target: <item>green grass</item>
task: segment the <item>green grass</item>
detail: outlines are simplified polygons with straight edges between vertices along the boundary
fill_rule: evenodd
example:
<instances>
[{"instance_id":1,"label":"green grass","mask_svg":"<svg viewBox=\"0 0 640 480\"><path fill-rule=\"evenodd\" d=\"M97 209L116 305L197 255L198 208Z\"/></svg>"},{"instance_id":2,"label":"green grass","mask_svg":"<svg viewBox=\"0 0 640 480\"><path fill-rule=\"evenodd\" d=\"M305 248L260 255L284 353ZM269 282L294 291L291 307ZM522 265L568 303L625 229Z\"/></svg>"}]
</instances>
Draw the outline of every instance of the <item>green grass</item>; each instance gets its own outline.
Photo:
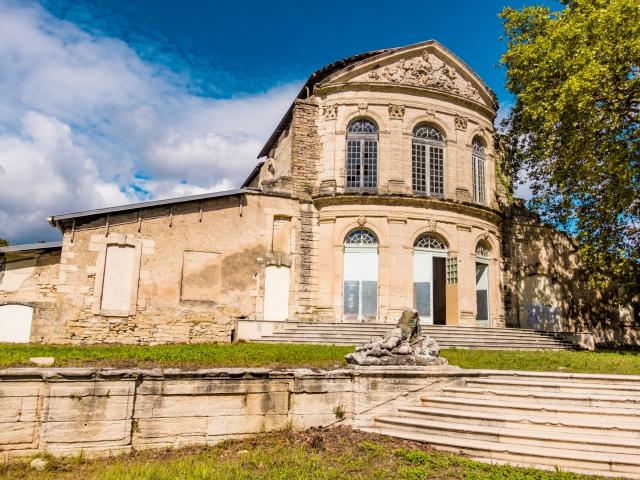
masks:
<instances>
[{"instance_id":1,"label":"green grass","mask_svg":"<svg viewBox=\"0 0 640 480\"><path fill-rule=\"evenodd\" d=\"M350 347L305 345L261 344L237 343L235 344L181 344L150 346L136 345L102 345L80 346L29 344L31 345L0 344L0 368L15 366L29 366L29 358L42 356L55 358L55 366L67 367L72 366L107 366L120 368L139 367L149 368L153 367L202 368L229 367L253 367L286 368L292 367L333 368L345 365L344 356L354 349Z\"/></svg>"},{"instance_id":2,"label":"green grass","mask_svg":"<svg viewBox=\"0 0 640 480\"><path fill-rule=\"evenodd\" d=\"M95 345L89 346L0 344L0 368L29 365L28 358L36 356L54 356L56 366L88 366L125 368L136 367L149 368L153 367L200 368L229 367L257 367L280 368L308 367L313 368L332 368L345 366L344 355L353 351L352 347L320 345L266 344L239 343L235 344L204 344L186 345L182 344L153 346ZM463 368L484 369L602 373L615 374L640 374L640 352L623 351L617 352L608 351L598 352L546 351L526 352L516 351L450 350L443 350L441 354L449 363Z\"/></svg>"},{"instance_id":3,"label":"green grass","mask_svg":"<svg viewBox=\"0 0 640 480\"><path fill-rule=\"evenodd\" d=\"M539 470L483 464L458 455L433 451L423 444L353 431L345 427L321 429L298 433L284 432L260 435L249 439L225 442L213 447L192 448L179 450L149 451L107 459L88 461L80 459L50 460L47 470L40 472L30 469L27 461L0 466L0 479L51 480L93 479L108 480L347 480L355 479L446 480L456 479L495 480L571 480L595 478L557 471L547 472Z\"/></svg>"},{"instance_id":4,"label":"green grass","mask_svg":"<svg viewBox=\"0 0 640 480\"><path fill-rule=\"evenodd\" d=\"M640 374L640 352L636 351L537 351L533 352L519 351L460 350L442 350L441 355L448 360L450 364L470 369L484 369L568 372L600 373L607 374Z\"/></svg>"}]
</instances>

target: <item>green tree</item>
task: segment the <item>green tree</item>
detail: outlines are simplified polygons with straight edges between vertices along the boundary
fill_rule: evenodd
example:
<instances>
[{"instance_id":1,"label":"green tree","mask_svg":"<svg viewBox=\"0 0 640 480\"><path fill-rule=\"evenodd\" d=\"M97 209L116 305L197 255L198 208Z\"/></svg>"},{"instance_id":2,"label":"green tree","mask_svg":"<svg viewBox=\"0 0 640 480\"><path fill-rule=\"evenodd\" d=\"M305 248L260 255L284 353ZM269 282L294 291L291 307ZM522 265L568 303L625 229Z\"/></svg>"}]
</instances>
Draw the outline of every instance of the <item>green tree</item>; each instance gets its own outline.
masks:
<instances>
[{"instance_id":1,"label":"green tree","mask_svg":"<svg viewBox=\"0 0 640 480\"><path fill-rule=\"evenodd\" d=\"M9 246L9 241L4 239L0 238L0 247L3 246Z\"/></svg>"},{"instance_id":2,"label":"green tree","mask_svg":"<svg viewBox=\"0 0 640 480\"><path fill-rule=\"evenodd\" d=\"M603 287L613 276L627 297L637 292L640 255L640 0L562 0L563 7L560 12L536 5L521 9L505 8L501 13L508 49L500 61L506 68L508 89L515 95L516 103L503 125L508 133L508 171L521 173L530 184L533 197L529 205L547 221L573 234L578 243L593 285Z\"/></svg>"}]
</instances>

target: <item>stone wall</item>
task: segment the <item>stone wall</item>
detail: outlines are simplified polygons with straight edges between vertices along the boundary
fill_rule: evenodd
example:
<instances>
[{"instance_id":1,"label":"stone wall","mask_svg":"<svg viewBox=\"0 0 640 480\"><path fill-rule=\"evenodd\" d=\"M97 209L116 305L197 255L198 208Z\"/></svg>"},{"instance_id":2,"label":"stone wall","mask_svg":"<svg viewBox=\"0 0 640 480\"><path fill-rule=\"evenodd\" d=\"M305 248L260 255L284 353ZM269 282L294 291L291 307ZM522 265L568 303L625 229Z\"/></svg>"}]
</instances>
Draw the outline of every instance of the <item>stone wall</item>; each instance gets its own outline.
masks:
<instances>
[{"instance_id":1,"label":"stone wall","mask_svg":"<svg viewBox=\"0 0 640 480\"><path fill-rule=\"evenodd\" d=\"M462 374L458 368L422 369L400 367L392 371L372 368L313 372L309 370L270 371L265 369L222 369L187 372L175 370L17 369L0 370L0 449L4 459L43 452L60 455L100 456L150 448L175 447L192 444L212 444L228 438L291 427L301 429L337 423L336 409L343 411L347 422L363 425L370 421L373 414L393 410L393 401L415 399L425 389L456 381Z\"/></svg>"},{"instance_id":2,"label":"stone wall","mask_svg":"<svg viewBox=\"0 0 640 480\"><path fill-rule=\"evenodd\" d=\"M298 202L284 197L253 194L241 194L195 202L190 202L95 217L83 221L76 219L75 227L65 226L58 288L63 306L57 319L59 335L45 340L55 342L94 343L116 343L227 342L231 340L237 318L253 316L262 311L265 267L274 257L272 250L274 217L283 216L296 219L298 212ZM130 269L123 270L120 262L110 271L108 259L112 248L116 253L119 248L128 249L133 263ZM105 304L106 293L118 302ZM130 290L122 291L129 284Z\"/></svg>"},{"instance_id":3,"label":"stone wall","mask_svg":"<svg viewBox=\"0 0 640 480\"><path fill-rule=\"evenodd\" d=\"M568 235L542 223L538 217L525 209L521 203L506 208L503 229L504 284L505 314L507 326L548 331L565 334L569 339L590 348L596 345L640 345L640 319L634 307L622 308L604 294L590 289L578 255L576 246Z\"/></svg>"},{"instance_id":4,"label":"stone wall","mask_svg":"<svg viewBox=\"0 0 640 480\"><path fill-rule=\"evenodd\" d=\"M0 265L0 305L18 304L33 307L32 331L31 341L41 341L56 335L56 319L59 309L57 288L59 272L61 250L59 248L43 251L16 252L1 254Z\"/></svg>"}]
</instances>

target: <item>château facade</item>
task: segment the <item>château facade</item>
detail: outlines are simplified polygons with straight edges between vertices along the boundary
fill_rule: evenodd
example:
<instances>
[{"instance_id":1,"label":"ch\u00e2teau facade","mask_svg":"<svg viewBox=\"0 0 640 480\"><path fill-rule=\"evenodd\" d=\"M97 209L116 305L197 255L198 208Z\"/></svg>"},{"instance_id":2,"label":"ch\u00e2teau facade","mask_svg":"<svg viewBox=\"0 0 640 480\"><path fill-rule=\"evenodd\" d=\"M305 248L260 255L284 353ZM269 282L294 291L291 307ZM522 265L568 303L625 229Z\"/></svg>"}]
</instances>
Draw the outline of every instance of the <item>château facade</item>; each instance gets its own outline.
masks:
<instances>
[{"instance_id":1,"label":"ch\u00e2teau facade","mask_svg":"<svg viewBox=\"0 0 640 480\"><path fill-rule=\"evenodd\" d=\"M21 336L32 341L152 343L230 341L242 331L246 339L272 329L274 324L295 320L361 323L393 323L405 307L416 307L424 324L497 327L510 326L577 332L571 291L555 287L554 256L563 257L563 275L571 276L577 265L573 244L566 239L543 248L545 267L527 251L526 244L551 234L536 222L515 225L505 213L505 187L499 182L499 156L493 123L498 107L495 95L469 67L436 41L365 53L333 63L313 73L257 157L260 162L238 190L53 216L48 221L62 232L62 243L2 249L5 279L0 282L0 314L31 317Z\"/></svg>"}]
</instances>

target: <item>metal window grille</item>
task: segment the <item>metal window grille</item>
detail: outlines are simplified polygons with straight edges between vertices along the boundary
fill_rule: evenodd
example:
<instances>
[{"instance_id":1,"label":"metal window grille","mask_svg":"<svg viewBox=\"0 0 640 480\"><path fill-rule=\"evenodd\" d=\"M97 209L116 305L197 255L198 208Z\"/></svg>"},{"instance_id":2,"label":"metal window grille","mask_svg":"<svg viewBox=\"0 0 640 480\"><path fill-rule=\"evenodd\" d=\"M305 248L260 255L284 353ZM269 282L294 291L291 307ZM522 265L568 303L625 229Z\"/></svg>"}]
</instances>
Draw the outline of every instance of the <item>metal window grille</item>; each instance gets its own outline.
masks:
<instances>
[{"instance_id":1,"label":"metal window grille","mask_svg":"<svg viewBox=\"0 0 640 480\"><path fill-rule=\"evenodd\" d=\"M423 248L437 250L446 250L446 246L443 241L440 240L432 235L428 234L422 234L415 240L414 244L414 248Z\"/></svg>"},{"instance_id":2,"label":"metal window grille","mask_svg":"<svg viewBox=\"0 0 640 480\"><path fill-rule=\"evenodd\" d=\"M377 128L374 123L366 119L359 119L352 122L347 129L347 157L346 188L350 190L367 190L372 191L376 189L377 185L377 149L378 143L377 132Z\"/></svg>"},{"instance_id":3,"label":"metal window grille","mask_svg":"<svg viewBox=\"0 0 640 480\"><path fill-rule=\"evenodd\" d=\"M375 235L371 231L363 229L357 229L350 232L345 239L345 245L377 245L378 241Z\"/></svg>"},{"instance_id":4,"label":"metal window grille","mask_svg":"<svg viewBox=\"0 0 640 480\"><path fill-rule=\"evenodd\" d=\"M458 261L457 257L448 257L446 260L446 272L447 284L458 284Z\"/></svg>"},{"instance_id":5,"label":"metal window grille","mask_svg":"<svg viewBox=\"0 0 640 480\"><path fill-rule=\"evenodd\" d=\"M441 196L444 194L444 159L443 148L431 146L430 149L430 195Z\"/></svg>"},{"instance_id":6,"label":"metal window grille","mask_svg":"<svg viewBox=\"0 0 640 480\"><path fill-rule=\"evenodd\" d=\"M427 185L427 178L426 157L427 145L413 142L412 149L413 186L414 192L428 194Z\"/></svg>"},{"instance_id":7,"label":"metal window grille","mask_svg":"<svg viewBox=\"0 0 640 480\"><path fill-rule=\"evenodd\" d=\"M442 196L444 193L444 138L438 129L428 124L417 125L414 131L412 147L412 158L413 188L414 192L424 194L436 196Z\"/></svg>"}]
</instances>

